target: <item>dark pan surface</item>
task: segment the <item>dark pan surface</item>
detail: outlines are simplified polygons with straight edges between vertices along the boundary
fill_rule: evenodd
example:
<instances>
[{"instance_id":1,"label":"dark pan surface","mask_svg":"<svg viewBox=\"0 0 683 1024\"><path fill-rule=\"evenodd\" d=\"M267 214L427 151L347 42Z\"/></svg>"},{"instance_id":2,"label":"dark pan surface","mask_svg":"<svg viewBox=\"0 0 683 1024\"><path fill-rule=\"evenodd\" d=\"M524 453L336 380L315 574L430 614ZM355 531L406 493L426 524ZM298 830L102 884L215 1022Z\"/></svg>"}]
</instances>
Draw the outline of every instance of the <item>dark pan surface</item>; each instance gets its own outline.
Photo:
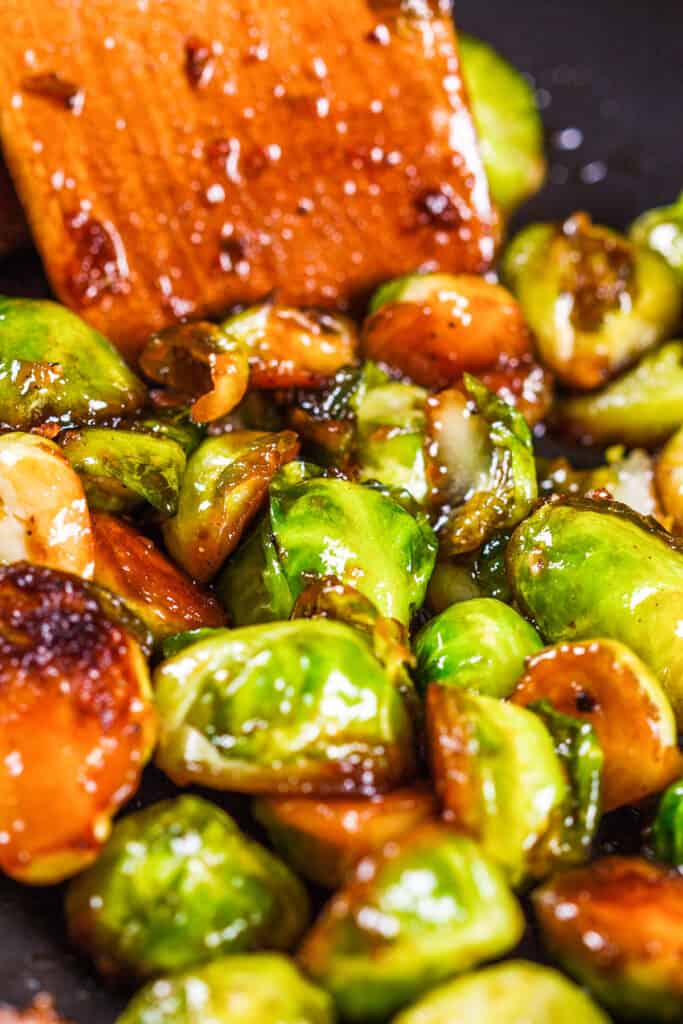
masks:
<instances>
[{"instance_id":1,"label":"dark pan surface","mask_svg":"<svg viewBox=\"0 0 683 1024\"><path fill-rule=\"evenodd\" d=\"M556 4L541 0L512 3L508 0L456 0L457 19L463 28L490 41L516 65L529 73L539 90L549 139L550 183L524 211L523 218L559 217L581 207L590 210L596 218L620 227L645 208L672 200L683 186L683 146L680 123L683 94L683 14L679 0L585 0ZM16 1005L27 1004L39 990L53 992L59 1010L78 1024L112 1024L127 995L108 993L67 943L61 909L62 892L59 888L35 890L0 879L0 999ZM0 266L0 290L10 294L45 292L45 286L36 257L28 254ZM629 851L642 821L636 811L625 811L605 824L604 847ZM165 797L173 789L151 768L135 806ZM530 933L520 953L529 956L540 956ZM245 807L231 803L230 810L244 813ZM562 148L568 142L581 142L575 149Z\"/></svg>"}]
</instances>

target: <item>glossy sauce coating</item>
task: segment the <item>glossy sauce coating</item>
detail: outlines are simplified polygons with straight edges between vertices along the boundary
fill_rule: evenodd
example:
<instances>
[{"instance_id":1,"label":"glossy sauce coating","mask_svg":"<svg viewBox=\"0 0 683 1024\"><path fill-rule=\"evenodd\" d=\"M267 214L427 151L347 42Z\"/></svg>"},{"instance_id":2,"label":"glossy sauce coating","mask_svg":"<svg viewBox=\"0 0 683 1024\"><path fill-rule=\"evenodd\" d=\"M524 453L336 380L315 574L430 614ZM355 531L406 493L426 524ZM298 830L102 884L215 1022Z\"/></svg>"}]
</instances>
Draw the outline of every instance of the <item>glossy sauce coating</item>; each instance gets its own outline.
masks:
<instances>
[{"instance_id":1,"label":"glossy sauce coating","mask_svg":"<svg viewBox=\"0 0 683 1024\"><path fill-rule=\"evenodd\" d=\"M332 0L323 7L314 0L216 2L187 5L123 5L114 0L35 6L27 19L24 0L8 0L6 44L0 56L0 101L5 112L2 141L55 291L132 354L144 337L180 318L220 312L236 302L262 299L275 289L283 303L340 307L394 275L421 267L478 273L487 270L494 256L496 225L462 82L448 4ZM37 79L70 83L83 102L64 104L30 86Z\"/></svg>"}]
</instances>

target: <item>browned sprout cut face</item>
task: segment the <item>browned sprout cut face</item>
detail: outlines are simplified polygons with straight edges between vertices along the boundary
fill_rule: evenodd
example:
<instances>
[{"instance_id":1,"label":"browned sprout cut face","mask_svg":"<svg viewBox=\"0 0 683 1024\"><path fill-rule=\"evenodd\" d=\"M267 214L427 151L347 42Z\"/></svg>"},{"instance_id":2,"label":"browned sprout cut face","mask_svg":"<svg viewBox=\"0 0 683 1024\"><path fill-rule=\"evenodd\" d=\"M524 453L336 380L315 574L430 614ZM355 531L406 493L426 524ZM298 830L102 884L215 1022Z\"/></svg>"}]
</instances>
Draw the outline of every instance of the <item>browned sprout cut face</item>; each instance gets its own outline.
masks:
<instances>
[{"instance_id":1,"label":"browned sprout cut face","mask_svg":"<svg viewBox=\"0 0 683 1024\"><path fill-rule=\"evenodd\" d=\"M0 568L0 835L0 867L11 876L26 882L51 883L71 875L92 861L109 833L111 816L134 792L156 736L156 716L150 701L148 669L137 642L122 627L108 618L94 592L78 578L22 563Z\"/></svg>"},{"instance_id":2,"label":"browned sprout cut face","mask_svg":"<svg viewBox=\"0 0 683 1024\"><path fill-rule=\"evenodd\" d=\"M543 938L553 956L609 1009L623 1018L635 1021L679 1022L683 1016L683 875L636 858L609 857L582 868L560 874L535 892L534 905Z\"/></svg>"},{"instance_id":3,"label":"browned sprout cut face","mask_svg":"<svg viewBox=\"0 0 683 1024\"><path fill-rule=\"evenodd\" d=\"M528 659L526 669L511 697L514 703L524 706L547 699L557 711L590 722L594 727L604 754L603 775L603 806L606 811L641 799L662 789L683 772L683 759L678 751L675 721L670 703L652 672L624 645L610 640L596 640L583 643L564 643L549 648Z\"/></svg>"}]
</instances>

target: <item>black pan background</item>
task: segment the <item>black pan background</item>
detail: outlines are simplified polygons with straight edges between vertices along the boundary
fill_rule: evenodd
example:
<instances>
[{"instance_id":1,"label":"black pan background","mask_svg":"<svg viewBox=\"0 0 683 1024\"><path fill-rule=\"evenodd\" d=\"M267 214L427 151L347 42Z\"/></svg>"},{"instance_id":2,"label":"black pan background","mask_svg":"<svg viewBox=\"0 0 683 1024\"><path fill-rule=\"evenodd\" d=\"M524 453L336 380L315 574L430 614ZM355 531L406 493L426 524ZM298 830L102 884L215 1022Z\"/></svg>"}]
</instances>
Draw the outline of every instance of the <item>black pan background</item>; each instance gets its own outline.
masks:
<instances>
[{"instance_id":1,"label":"black pan background","mask_svg":"<svg viewBox=\"0 0 683 1024\"><path fill-rule=\"evenodd\" d=\"M456 16L461 27L492 42L517 66L529 73L539 93L548 139L550 178L542 193L525 207L519 221L561 216L582 207L604 222L623 227L643 209L672 200L683 186L683 8L679 0L589 0L555 3L544 0L456 0ZM53 993L59 1010L78 1024L112 1024L125 1002L127 994L107 992L86 964L68 945L62 917L62 888L30 889L0 878L0 1001L23 1006L41 990ZM9 294L47 294L38 259L30 252L0 264L0 291ZM612 815L602 831L603 849L634 850L643 813L629 810ZM173 788L153 769L149 769L132 809L171 794ZM243 801L226 797L222 803L251 828ZM567 129L579 129L582 144L568 151L561 145ZM531 929L519 953L542 959Z\"/></svg>"}]
</instances>

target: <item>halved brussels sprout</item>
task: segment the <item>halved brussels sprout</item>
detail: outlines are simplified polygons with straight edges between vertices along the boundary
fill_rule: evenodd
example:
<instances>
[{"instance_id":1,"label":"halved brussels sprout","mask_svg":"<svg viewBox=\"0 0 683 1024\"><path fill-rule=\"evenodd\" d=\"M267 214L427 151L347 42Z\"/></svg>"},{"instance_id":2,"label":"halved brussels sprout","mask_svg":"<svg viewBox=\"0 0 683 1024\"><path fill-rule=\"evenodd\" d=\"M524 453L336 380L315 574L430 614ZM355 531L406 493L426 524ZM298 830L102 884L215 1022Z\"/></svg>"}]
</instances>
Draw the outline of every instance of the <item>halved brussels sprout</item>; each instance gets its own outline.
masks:
<instances>
[{"instance_id":1,"label":"halved brussels sprout","mask_svg":"<svg viewBox=\"0 0 683 1024\"><path fill-rule=\"evenodd\" d=\"M381 852L363 858L349 882L331 899L303 943L298 957L305 970L331 993L344 1020L367 1022L383 1019L441 981L505 953L519 942L524 926L521 911L499 871L472 841L444 826L426 825L404 839L388 843Z\"/></svg>"},{"instance_id":2,"label":"halved brussels sprout","mask_svg":"<svg viewBox=\"0 0 683 1024\"><path fill-rule=\"evenodd\" d=\"M680 320L682 295L675 274L657 254L633 244L620 234L593 223L586 214L575 214L560 225L545 223L525 227L508 246L503 265L504 277L520 302L522 311L535 335L540 357L567 385L582 389L597 388L674 330Z\"/></svg>"},{"instance_id":3,"label":"halved brussels sprout","mask_svg":"<svg viewBox=\"0 0 683 1024\"><path fill-rule=\"evenodd\" d=\"M86 428L68 432L61 440L61 448L82 480L90 508L113 512L130 511L147 502L163 516L172 516L176 511L186 460L183 450L174 440L127 430L100 428Z\"/></svg>"},{"instance_id":4,"label":"halved brussels sprout","mask_svg":"<svg viewBox=\"0 0 683 1024\"><path fill-rule=\"evenodd\" d=\"M354 361L358 345L357 332L354 323L345 317L325 311L292 308L266 303L248 309L223 321L221 328L230 339L246 347L249 359L251 387L257 389L300 387L312 387L323 383L343 367Z\"/></svg>"},{"instance_id":5,"label":"halved brussels sprout","mask_svg":"<svg viewBox=\"0 0 683 1024\"><path fill-rule=\"evenodd\" d=\"M465 1021L474 1024L609 1024L608 1018L590 999L586 994L557 971L541 965L524 961L508 961L464 976L436 989L396 1018L392 1024L460 1024Z\"/></svg>"},{"instance_id":6,"label":"halved brussels sprout","mask_svg":"<svg viewBox=\"0 0 683 1024\"><path fill-rule=\"evenodd\" d=\"M157 669L155 676L156 700L162 723L157 763L177 784L202 783L215 788L267 794L285 793L314 794L371 793L394 787L410 776L414 768L412 725L403 697L360 633L350 627L321 619L300 620L222 631L184 649Z\"/></svg>"},{"instance_id":7,"label":"halved brussels sprout","mask_svg":"<svg viewBox=\"0 0 683 1024\"><path fill-rule=\"evenodd\" d=\"M50 884L76 873L94 860L110 832L110 818L136 789L142 769L156 738L156 717L151 700L147 666L136 640L109 617L91 587L75 577L19 562L0 569L0 835L0 867L10 876L29 883Z\"/></svg>"},{"instance_id":8,"label":"halved brussels sprout","mask_svg":"<svg viewBox=\"0 0 683 1024\"><path fill-rule=\"evenodd\" d=\"M17 432L0 436L0 563L9 563L23 560L89 578L93 575L94 547L90 517L82 483L57 445L37 435Z\"/></svg>"},{"instance_id":9,"label":"halved brussels sprout","mask_svg":"<svg viewBox=\"0 0 683 1024\"><path fill-rule=\"evenodd\" d=\"M154 412L124 422L122 426L128 430L142 433L176 442L183 450L187 459L198 448L204 436L204 429L190 420L185 409L158 409Z\"/></svg>"},{"instance_id":10,"label":"halved brussels sprout","mask_svg":"<svg viewBox=\"0 0 683 1024\"><path fill-rule=\"evenodd\" d=\"M213 577L237 545L244 530L257 511L266 496L270 482L279 469L298 454L298 440L294 433L287 431L275 434L246 431L236 431L204 440L188 461L180 493L177 514L162 525L164 540L173 558L194 578L205 582Z\"/></svg>"},{"instance_id":11,"label":"halved brussels sprout","mask_svg":"<svg viewBox=\"0 0 683 1024\"><path fill-rule=\"evenodd\" d=\"M174 325L153 336L145 345L139 357L140 370L150 379L168 389L171 399L183 405L190 405L190 417L196 423L207 423L217 420L231 412L243 398L249 385L249 367L246 347L222 328L209 322L195 322Z\"/></svg>"},{"instance_id":12,"label":"halved brussels sprout","mask_svg":"<svg viewBox=\"0 0 683 1024\"><path fill-rule=\"evenodd\" d=\"M517 601L549 642L573 641L600 636L626 643L655 672L674 709L679 725L683 722L683 547L650 519L644 519L618 503L575 498L549 499L517 528L506 550L509 575Z\"/></svg>"},{"instance_id":13,"label":"halved brussels sprout","mask_svg":"<svg viewBox=\"0 0 683 1024\"><path fill-rule=\"evenodd\" d=\"M16 1010L0 1005L0 1024L70 1024L63 1018L58 1016L54 1009L52 999L47 995L41 994L36 997L31 1006L23 1011Z\"/></svg>"},{"instance_id":14,"label":"halved brussels sprout","mask_svg":"<svg viewBox=\"0 0 683 1024\"><path fill-rule=\"evenodd\" d=\"M287 950L293 946L308 923L308 898L302 885L283 863L261 845L245 837L227 813L205 800L189 794L156 804L120 820L95 865L70 883L66 899L66 912L70 938L93 959L100 973L109 978L130 977L141 979L178 970L227 954L262 948Z\"/></svg>"},{"instance_id":15,"label":"halved brussels sprout","mask_svg":"<svg viewBox=\"0 0 683 1024\"><path fill-rule=\"evenodd\" d=\"M127 366L117 351L105 338L68 309L51 301L0 297L0 424L11 429L30 429L46 424L68 426L94 423L116 416L127 415L140 409L146 400L146 388Z\"/></svg>"},{"instance_id":16,"label":"halved brussels sprout","mask_svg":"<svg viewBox=\"0 0 683 1024\"><path fill-rule=\"evenodd\" d=\"M431 684L427 692L427 735L434 780L447 820L479 841L483 852L502 867L511 884L519 885L530 876L545 873L548 858L545 852L550 831L556 827L569 796L568 784L549 732L536 715L495 698L478 696L458 689Z\"/></svg>"},{"instance_id":17,"label":"halved brussels sprout","mask_svg":"<svg viewBox=\"0 0 683 1024\"><path fill-rule=\"evenodd\" d=\"M369 799L337 798L322 800L306 797L273 797L259 799L254 806L254 815L267 830L273 845L294 868L314 882L333 889L342 884L355 864L364 856L383 847L385 843L410 833L418 826L437 816L437 803L427 784L416 785Z\"/></svg>"},{"instance_id":18,"label":"halved brussels sprout","mask_svg":"<svg viewBox=\"0 0 683 1024\"><path fill-rule=\"evenodd\" d=\"M332 1001L327 994L303 978L290 961L277 953L227 956L192 970L152 982L140 991L117 1020L117 1024L238 1024L334 1024Z\"/></svg>"},{"instance_id":19,"label":"halved brussels sprout","mask_svg":"<svg viewBox=\"0 0 683 1024\"><path fill-rule=\"evenodd\" d=\"M643 357L636 366L595 394L568 397L558 404L557 417L560 426L585 443L622 442L631 445L653 446L669 437L683 422L683 341L672 341Z\"/></svg>"},{"instance_id":20,"label":"halved brussels sprout","mask_svg":"<svg viewBox=\"0 0 683 1024\"><path fill-rule=\"evenodd\" d=\"M125 521L104 513L95 513L91 519L95 544L94 555L94 582L119 596L131 610L151 631L156 642L190 629L218 627L225 625L225 615L215 599L175 567L150 540Z\"/></svg>"},{"instance_id":21,"label":"halved brussels sprout","mask_svg":"<svg viewBox=\"0 0 683 1024\"><path fill-rule=\"evenodd\" d=\"M363 349L367 358L402 371L416 384L433 389L446 388L459 381L464 372L479 373L523 360L531 353L531 338L519 305L507 290L477 275L410 274L385 284L373 294L363 330Z\"/></svg>"},{"instance_id":22,"label":"halved brussels sprout","mask_svg":"<svg viewBox=\"0 0 683 1024\"><path fill-rule=\"evenodd\" d=\"M674 533L683 533L683 426L671 439L660 454L656 464L655 473L656 482L665 515L669 518Z\"/></svg>"},{"instance_id":23,"label":"halved brussels sprout","mask_svg":"<svg viewBox=\"0 0 683 1024\"><path fill-rule=\"evenodd\" d=\"M418 503L425 504L431 489L427 471L427 454L425 449L426 403L428 393L423 388L403 383L393 382L370 388L356 404L356 445L355 460L359 480L377 480L395 490L406 490Z\"/></svg>"},{"instance_id":24,"label":"halved brussels sprout","mask_svg":"<svg viewBox=\"0 0 683 1024\"><path fill-rule=\"evenodd\" d=\"M554 957L607 1007L624 1019L637 1021L679 1022L683 1017L683 876L637 858L607 857L586 867L565 872L552 879L535 892L533 901L543 940Z\"/></svg>"},{"instance_id":25,"label":"halved brussels sprout","mask_svg":"<svg viewBox=\"0 0 683 1024\"><path fill-rule=\"evenodd\" d=\"M531 433L522 415L490 392L476 379L465 374L465 386L470 399L457 390L445 391L427 400L427 438L434 479L434 498L454 510L440 530L441 551L447 555L458 555L476 550L497 531L512 527L527 515L538 493Z\"/></svg>"},{"instance_id":26,"label":"halved brussels sprout","mask_svg":"<svg viewBox=\"0 0 683 1024\"><path fill-rule=\"evenodd\" d=\"M537 191L542 185L546 170L544 151L543 128L533 89L525 77L491 47L477 38L459 33L459 45L463 77L469 94L472 113L479 138L479 143L492 198L505 216L510 216L518 205Z\"/></svg>"},{"instance_id":27,"label":"halved brussels sprout","mask_svg":"<svg viewBox=\"0 0 683 1024\"><path fill-rule=\"evenodd\" d=\"M629 234L634 241L659 253L678 275L681 284L683 284L683 192L677 200L668 206L653 209L642 214L631 226Z\"/></svg>"},{"instance_id":28,"label":"halved brussels sprout","mask_svg":"<svg viewBox=\"0 0 683 1024\"><path fill-rule=\"evenodd\" d=\"M652 830L652 842L655 856L661 861L671 864L680 870L683 866L683 779L679 779L670 786L663 795L660 801Z\"/></svg>"},{"instance_id":29,"label":"halved brussels sprout","mask_svg":"<svg viewBox=\"0 0 683 1024\"><path fill-rule=\"evenodd\" d=\"M653 674L640 659L621 643L609 640L590 640L583 643L566 643L550 647L529 659L525 671L511 696L512 702L521 706L533 706L536 702L546 700L559 712L590 723L596 731L604 757L602 802L605 810L636 802L662 789L683 771L683 759L678 751L676 723L669 701Z\"/></svg>"},{"instance_id":30,"label":"halved brussels sprout","mask_svg":"<svg viewBox=\"0 0 683 1024\"><path fill-rule=\"evenodd\" d=\"M539 651L543 645L536 631L515 611L503 602L489 598L480 598L455 604L426 624L415 639L415 653L417 658L416 679L423 692L432 681L493 697L505 697L510 694L523 671L525 658Z\"/></svg>"},{"instance_id":31,"label":"halved brussels sprout","mask_svg":"<svg viewBox=\"0 0 683 1024\"><path fill-rule=\"evenodd\" d=\"M541 459L537 460L537 470L539 474L539 492L544 495L558 494L585 497L597 492L603 497L609 497L625 505L644 516L654 516L661 521L663 517L655 484L655 467L652 457L642 449L636 449L627 454L622 447L616 446L606 451L606 464L592 469L574 469L565 458L561 457L550 462Z\"/></svg>"},{"instance_id":32,"label":"halved brussels sprout","mask_svg":"<svg viewBox=\"0 0 683 1024\"><path fill-rule=\"evenodd\" d=\"M371 600L383 616L407 624L412 613L422 605L436 555L436 538L425 517L412 515L380 490L336 478L321 478L317 469L294 462L271 482L269 512L262 524L228 564L219 582L219 594L236 625L288 618L300 593L314 580L331 575Z\"/></svg>"}]
</instances>

